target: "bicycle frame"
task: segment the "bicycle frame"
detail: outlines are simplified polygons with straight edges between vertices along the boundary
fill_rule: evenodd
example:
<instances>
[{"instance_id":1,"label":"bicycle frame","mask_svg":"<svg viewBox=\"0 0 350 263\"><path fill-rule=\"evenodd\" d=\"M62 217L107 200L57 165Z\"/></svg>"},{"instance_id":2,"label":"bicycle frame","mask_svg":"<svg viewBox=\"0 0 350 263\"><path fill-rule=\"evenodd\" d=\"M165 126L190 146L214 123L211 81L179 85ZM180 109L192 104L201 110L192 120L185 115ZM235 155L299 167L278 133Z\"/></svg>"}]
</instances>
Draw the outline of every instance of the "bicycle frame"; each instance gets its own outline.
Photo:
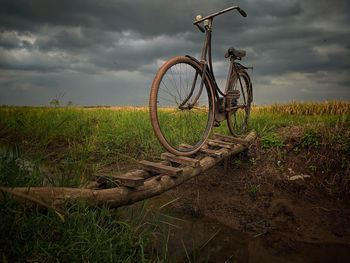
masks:
<instances>
[{"instance_id":1,"label":"bicycle frame","mask_svg":"<svg viewBox=\"0 0 350 263\"><path fill-rule=\"evenodd\" d=\"M221 91L217 84L213 71L212 60L211 36L212 30L212 24L213 18L208 18L208 24L204 28L206 34L203 47L200 61L190 56L186 56L194 60L202 66L202 76L200 86L198 93L193 101L188 106L184 106L192 96L194 91L198 75L198 71L195 75L191 90L189 94L179 106L180 109L190 109L194 106L201 95L203 88L204 81L206 74L213 90L215 101L216 115L225 110L220 108L225 104L225 99L227 94ZM229 69L227 77L225 90L228 90L228 86L230 85L233 75L233 71L237 72L237 68L236 64L240 64L236 62L232 57L230 63ZM218 121L225 120L225 116L220 117L222 118L218 118ZM223 98L222 104L221 102L220 94ZM208 55L208 60L206 59ZM241 87L243 85L240 83Z\"/></svg>"},{"instance_id":2,"label":"bicycle frame","mask_svg":"<svg viewBox=\"0 0 350 263\"><path fill-rule=\"evenodd\" d=\"M236 57L230 56L230 64L226 82L225 93L221 91L217 84L214 74L213 70L212 61L211 38L213 18L219 15L235 9L243 16L246 17L247 15L242 9L237 6L233 6L210 15L204 18L200 18L192 23L197 26L199 30L206 33L200 61L190 56L186 56L193 60L197 63L201 65L202 69L202 76L200 85L198 93L192 101L191 103L188 103L189 99L193 96L198 76L198 71L195 75L190 93L188 95L179 106L180 110L188 109L188 110L192 109L197 102L201 95L203 90L203 85L206 78L208 78L214 95L215 113L215 120L219 122L226 120L226 112L240 108L239 104L235 106L226 107L227 92L231 83L234 73L239 74L239 70L248 68L235 61ZM246 103L246 99L242 89L242 83L240 78L238 78L241 92L242 90L244 102ZM198 23L204 22L204 28ZM207 61L207 54L208 58L209 61ZM187 103L187 106L184 105ZM220 99L220 95L222 96Z\"/></svg>"}]
</instances>

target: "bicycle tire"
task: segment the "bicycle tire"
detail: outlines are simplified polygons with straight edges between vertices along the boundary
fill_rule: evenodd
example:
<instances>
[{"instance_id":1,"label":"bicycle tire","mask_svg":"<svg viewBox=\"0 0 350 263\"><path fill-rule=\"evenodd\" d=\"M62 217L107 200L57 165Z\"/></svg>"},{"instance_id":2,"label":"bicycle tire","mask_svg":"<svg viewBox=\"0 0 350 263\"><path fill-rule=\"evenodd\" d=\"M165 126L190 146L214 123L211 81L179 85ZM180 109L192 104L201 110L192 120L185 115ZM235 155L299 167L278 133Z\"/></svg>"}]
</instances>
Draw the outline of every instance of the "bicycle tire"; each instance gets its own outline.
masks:
<instances>
[{"instance_id":1,"label":"bicycle tire","mask_svg":"<svg viewBox=\"0 0 350 263\"><path fill-rule=\"evenodd\" d=\"M229 90L240 90L240 97L234 102L232 106L236 104L237 105L242 105L242 107L235 110L232 110L227 113L227 121L228 127L230 131L233 136L241 135L247 129L249 116L250 116L251 103L253 98L252 91L252 86L250 78L247 72L242 70L238 72L238 76L234 71L231 81L230 85L228 87Z\"/></svg>"},{"instance_id":2,"label":"bicycle tire","mask_svg":"<svg viewBox=\"0 0 350 263\"><path fill-rule=\"evenodd\" d=\"M202 76L202 66L195 61L187 57L182 56L178 56L167 61L158 71L155 77L151 88L149 106L151 123L156 136L163 147L170 152L176 155L181 155L185 156L192 155L200 149L208 138L214 122L214 97L213 92L208 75L205 75L201 95L197 101L194 99L198 93ZM195 102L192 109L182 110L180 105L186 100L180 94L183 93L187 99ZM185 149L180 146L183 142L184 143L192 146ZM191 87L195 87L192 96L190 91ZM186 68L186 74L182 73ZM197 78L192 76L197 74ZM170 106L166 106L167 102Z\"/></svg>"}]
</instances>

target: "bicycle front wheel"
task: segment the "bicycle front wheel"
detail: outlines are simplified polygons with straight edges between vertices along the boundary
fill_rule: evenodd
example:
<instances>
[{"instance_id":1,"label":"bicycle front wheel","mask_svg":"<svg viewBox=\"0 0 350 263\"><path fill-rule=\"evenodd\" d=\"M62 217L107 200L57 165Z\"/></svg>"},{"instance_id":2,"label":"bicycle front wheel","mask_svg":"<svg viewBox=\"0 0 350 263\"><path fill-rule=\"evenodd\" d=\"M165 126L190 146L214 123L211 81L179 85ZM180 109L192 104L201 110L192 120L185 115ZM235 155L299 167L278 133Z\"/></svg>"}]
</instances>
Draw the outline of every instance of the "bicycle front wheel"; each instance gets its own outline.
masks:
<instances>
[{"instance_id":1,"label":"bicycle front wheel","mask_svg":"<svg viewBox=\"0 0 350 263\"><path fill-rule=\"evenodd\" d=\"M231 101L229 106L231 109L227 114L227 119L228 127L232 135L234 136L242 134L246 129L248 125L248 121L250 113L252 98L252 88L250 79L248 74L244 71L240 71L238 74L236 72L231 79L231 82L229 86L229 91L239 91L239 98Z\"/></svg>"},{"instance_id":2,"label":"bicycle front wheel","mask_svg":"<svg viewBox=\"0 0 350 263\"><path fill-rule=\"evenodd\" d=\"M200 89L202 78L202 68L198 63L187 57L173 57L161 67L156 75L152 85L149 104L151 121L155 134L165 149L174 154L179 155L190 155L198 151L208 137L214 122L214 98L213 93L208 76L205 73L202 89ZM179 146L187 143L187 147L183 146Z\"/></svg>"}]
</instances>

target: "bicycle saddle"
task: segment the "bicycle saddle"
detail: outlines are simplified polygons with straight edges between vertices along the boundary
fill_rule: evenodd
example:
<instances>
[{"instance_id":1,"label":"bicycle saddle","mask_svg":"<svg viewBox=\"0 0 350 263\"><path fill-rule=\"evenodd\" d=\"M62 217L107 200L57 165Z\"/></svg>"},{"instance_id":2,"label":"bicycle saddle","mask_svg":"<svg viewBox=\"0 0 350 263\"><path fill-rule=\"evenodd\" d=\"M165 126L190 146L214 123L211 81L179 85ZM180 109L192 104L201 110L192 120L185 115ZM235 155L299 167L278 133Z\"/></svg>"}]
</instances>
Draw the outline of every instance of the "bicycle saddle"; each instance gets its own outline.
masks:
<instances>
[{"instance_id":1,"label":"bicycle saddle","mask_svg":"<svg viewBox=\"0 0 350 263\"><path fill-rule=\"evenodd\" d=\"M234 47L229 47L227 52L225 54L225 58L228 58L230 56L234 56L236 58L240 59L246 55L246 51L244 50L239 50L232 48Z\"/></svg>"}]
</instances>

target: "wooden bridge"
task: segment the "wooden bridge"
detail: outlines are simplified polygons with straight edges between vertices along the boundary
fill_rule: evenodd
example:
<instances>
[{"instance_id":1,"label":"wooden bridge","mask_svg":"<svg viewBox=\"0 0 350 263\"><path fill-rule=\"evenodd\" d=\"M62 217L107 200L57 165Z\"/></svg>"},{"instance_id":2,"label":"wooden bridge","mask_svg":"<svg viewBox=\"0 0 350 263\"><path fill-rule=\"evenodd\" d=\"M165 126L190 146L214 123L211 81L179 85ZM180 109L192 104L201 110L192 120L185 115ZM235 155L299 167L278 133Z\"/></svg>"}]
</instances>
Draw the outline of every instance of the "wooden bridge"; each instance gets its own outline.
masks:
<instances>
[{"instance_id":1,"label":"wooden bridge","mask_svg":"<svg viewBox=\"0 0 350 263\"><path fill-rule=\"evenodd\" d=\"M106 189L88 189L57 187L21 187L5 190L8 192L20 197L25 200L40 204L45 203L47 207L56 207L68 202L83 200L87 201L90 205L101 205L106 204L112 207L117 207L126 205L158 195L181 184L190 179L211 168L219 162L228 157L238 153L244 151L257 135L252 131L244 139L217 134L213 135L214 139L208 139L206 144L201 148L199 152L190 157L177 156L167 152L161 154L162 162L152 162L144 160L139 162L140 169L129 172L123 175L113 176L107 176L112 179L117 183L118 187ZM185 148L190 146L182 143L181 147ZM4 190L2 186L0 190Z\"/></svg>"}]
</instances>

